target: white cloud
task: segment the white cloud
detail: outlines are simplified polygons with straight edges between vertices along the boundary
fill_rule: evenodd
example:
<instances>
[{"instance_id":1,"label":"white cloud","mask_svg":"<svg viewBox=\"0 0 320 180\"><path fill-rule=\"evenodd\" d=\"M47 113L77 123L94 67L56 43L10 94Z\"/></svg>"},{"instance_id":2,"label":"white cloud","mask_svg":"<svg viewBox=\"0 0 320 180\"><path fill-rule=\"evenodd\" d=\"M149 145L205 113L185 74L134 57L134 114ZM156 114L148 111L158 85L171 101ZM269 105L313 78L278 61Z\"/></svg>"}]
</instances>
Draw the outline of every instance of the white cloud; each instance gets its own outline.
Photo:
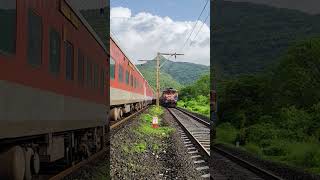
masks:
<instances>
[{"instance_id":1,"label":"white cloud","mask_svg":"<svg viewBox=\"0 0 320 180\"><path fill-rule=\"evenodd\" d=\"M130 18L131 16L131 10L127 8L119 7L115 7L114 9L113 7L110 13L110 17L113 18Z\"/></svg>"},{"instance_id":2,"label":"white cloud","mask_svg":"<svg viewBox=\"0 0 320 180\"><path fill-rule=\"evenodd\" d=\"M116 7L111 9L111 31L115 34L117 39L120 41L120 45L125 51L128 56L136 63L138 59L150 59L155 57L157 52L171 52L184 53L184 56L177 57L177 61L191 62L194 63L208 65L210 64L210 29L205 23L200 32L190 46L190 42L191 42L203 23L199 21L189 41L182 51L179 51L182 47L193 27L196 21L175 21L168 17L161 17L145 12L141 12L132 16L130 8Z\"/></svg>"}]
</instances>

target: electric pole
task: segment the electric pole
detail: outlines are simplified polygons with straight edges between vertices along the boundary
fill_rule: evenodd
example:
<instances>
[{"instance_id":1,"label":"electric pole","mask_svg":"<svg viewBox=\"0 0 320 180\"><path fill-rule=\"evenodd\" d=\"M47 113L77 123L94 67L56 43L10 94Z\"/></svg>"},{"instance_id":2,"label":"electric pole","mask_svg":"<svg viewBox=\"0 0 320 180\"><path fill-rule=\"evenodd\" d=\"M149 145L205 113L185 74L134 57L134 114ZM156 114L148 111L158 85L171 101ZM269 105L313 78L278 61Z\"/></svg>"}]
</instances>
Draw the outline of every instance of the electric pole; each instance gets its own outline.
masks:
<instances>
[{"instance_id":1,"label":"electric pole","mask_svg":"<svg viewBox=\"0 0 320 180\"><path fill-rule=\"evenodd\" d=\"M157 60L156 65L156 86L157 90L156 95L157 99L156 97L156 105L159 106L159 102L160 90L160 82L159 78L160 74L160 54L159 52L157 53L156 62Z\"/></svg>"},{"instance_id":2,"label":"electric pole","mask_svg":"<svg viewBox=\"0 0 320 180\"><path fill-rule=\"evenodd\" d=\"M162 66L166 61L160 66L160 55L166 55L175 56L175 60L176 58L176 56L179 55L183 55L185 54L169 53L162 53L158 52L157 54L156 61L157 61L156 66L156 76L157 86L156 101L156 105L159 106L160 90L160 69Z\"/></svg>"},{"instance_id":3,"label":"electric pole","mask_svg":"<svg viewBox=\"0 0 320 180\"><path fill-rule=\"evenodd\" d=\"M162 53L158 52L156 58L156 105L159 106L160 90L160 69L168 59L160 65L160 55L167 55L174 56L176 60L176 56L179 55L183 55L185 54L169 53ZM140 61L153 61L151 60L137 60Z\"/></svg>"}]
</instances>

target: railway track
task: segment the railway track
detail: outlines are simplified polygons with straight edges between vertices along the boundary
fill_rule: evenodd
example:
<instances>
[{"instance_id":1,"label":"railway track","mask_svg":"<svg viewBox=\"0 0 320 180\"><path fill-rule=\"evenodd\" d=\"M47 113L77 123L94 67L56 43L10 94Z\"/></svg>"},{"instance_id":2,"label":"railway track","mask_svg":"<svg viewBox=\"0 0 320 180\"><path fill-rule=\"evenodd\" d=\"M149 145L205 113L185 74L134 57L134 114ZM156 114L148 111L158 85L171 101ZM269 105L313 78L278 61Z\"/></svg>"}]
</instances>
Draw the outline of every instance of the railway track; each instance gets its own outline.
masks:
<instances>
[{"instance_id":1,"label":"railway track","mask_svg":"<svg viewBox=\"0 0 320 180\"><path fill-rule=\"evenodd\" d=\"M230 160L245 169L255 174L256 175L252 175L250 179L259 179L278 180L282 180L284 179L274 174L255 165L234 155L219 147L213 146L213 149L212 149L214 153L217 153L222 156ZM242 171L246 171L244 170L239 170ZM259 177L256 177L257 176Z\"/></svg>"},{"instance_id":2,"label":"railway track","mask_svg":"<svg viewBox=\"0 0 320 180\"><path fill-rule=\"evenodd\" d=\"M82 167L104 155L109 148L106 147L100 151L86 159L64 170L53 176L43 175L39 175L42 176L36 179L43 180L41 179L58 180L62 179L65 177L78 170ZM127 117L116 122L111 122L110 127L110 131L114 131L120 129L125 123L131 119L144 111L149 107L147 105L146 107L142 109Z\"/></svg>"},{"instance_id":3,"label":"railway track","mask_svg":"<svg viewBox=\"0 0 320 180\"><path fill-rule=\"evenodd\" d=\"M211 159L210 158L210 122L198 117L191 113L181 108L168 108L169 111L177 121L182 128L181 135L185 142L187 147L189 148L193 146L188 143L192 141L197 148L198 149L192 148L189 152L194 154L198 153L202 155L193 155L193 157L202 158L207 161L210 159L210 161L214 158L216 163L220 165L220 167L213 167L215 168L225 169L226 174L218 172L218 169L213 169L214 173L206 174L202 177L206 177L210 176L211 179L230 179L230 173L234 177L241 174L249 179L261 179L282 180L282 178L275 175L270 172L260 168L251 163L240 158L224 150L224 149L213 146L212 152ZM203 166L199 168L201 169L209 168L210 167ZM196 160L193 162L202 162L205 160Z\"/></svg>"},{"instance_id":4,"label":"railway track","mask_svg":"<svg viewBox=\"0 0 320 180\"><path fill-rule=\"evenodd\" d=\"M168 110L177 121L181 128L181 130L178 130L184 142L185 146L188 150L188 152L191 156L192 159L195 164L198 164L197 170L201 172L203 178L208 178L212 179L212 176L210 176L208 162L210 158L210 123L207 122L181 109L173 108L168 108Z\"/></svg>"}]
</instances>

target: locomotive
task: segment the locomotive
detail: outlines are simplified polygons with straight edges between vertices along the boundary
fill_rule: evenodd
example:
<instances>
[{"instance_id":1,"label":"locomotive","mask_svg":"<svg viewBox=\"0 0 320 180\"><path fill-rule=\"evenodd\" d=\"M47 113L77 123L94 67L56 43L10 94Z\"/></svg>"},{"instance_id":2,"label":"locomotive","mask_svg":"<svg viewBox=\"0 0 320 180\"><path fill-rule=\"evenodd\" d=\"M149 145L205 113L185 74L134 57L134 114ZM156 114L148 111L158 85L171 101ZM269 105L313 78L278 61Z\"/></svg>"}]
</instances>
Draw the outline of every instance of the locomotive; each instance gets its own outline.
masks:
<instances>
[{"instance_id":1,"label":"locomotive","mask_svg":"<svg viewBox=\"0 0 320 180\"><path fill-rule=\"evenodd\" d=\"M11 0L1 4L0 11L0 133L0 179L28 180L38 173L44 164L50 165L58 162L66 167L103 149L105 136L105 127L108 123L109 95L109 74L109 50L84 17L82 13L67 0L31 0L25 1ZM107 16L99 16L99 8L93 10L98 14L97 19L107 22Z\"/></svg>"},{"instance_id":2,"label":"locomotive","mask_svg":"<svg viewBox=\"0 0 320 180\"><path fill-rule=\"evenodd\" d=\"M160 98L160 102L162 106L167 107L176 107L178 99L178 94L177 90L176 90L172 88L168 88L164 90L163 89L162 94Z\"/></svg>"},{"instance_id":3,"label":"locomotive","mask_svg":"<svg viewBox=\"0 0 320 180\"><path fill-rule=\"evenodd\" d=\"M120 47L118 43L114 39L112 35L110 35L110 119L115 121L119 119L124 115L132 112L137 111L148 105L152 103L154 99L154 92L150 85L138 69L132 62Z\"/></svg>"}]
</instances>

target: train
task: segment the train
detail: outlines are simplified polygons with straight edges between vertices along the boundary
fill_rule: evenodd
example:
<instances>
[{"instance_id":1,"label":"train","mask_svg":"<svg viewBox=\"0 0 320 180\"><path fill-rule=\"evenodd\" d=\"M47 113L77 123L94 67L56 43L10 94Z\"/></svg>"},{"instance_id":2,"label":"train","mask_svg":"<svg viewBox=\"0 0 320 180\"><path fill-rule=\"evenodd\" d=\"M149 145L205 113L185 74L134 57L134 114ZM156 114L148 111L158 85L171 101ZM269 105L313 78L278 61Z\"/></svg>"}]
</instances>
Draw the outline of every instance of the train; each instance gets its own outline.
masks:
<instances>
[{"instance_id":1,"label":"train","mask_svg":"<svg viewBox=\"0 0 320 180\"><path fill-rule=\"evenodd\" d=\"M139 110L154 102L154 92L148 82L144 77L137 67L131 61L112 35L110 37L110 120L115 121L122 118L126 114Z\"/></svg>"},{"instance_id":2,"label":"train","mask_svg":"<svg viewBox=\"0 0 320 180\"><path fill-rule=\"evenodd\" d=\"M43 166L59 162L59 164L67 167L103 149L109 110L109 50L78 9L73 6L70 1L60 0L30 0L26 1L10 0L0 4L0 94L0 179L29 180L39 173ZM107 17L100 16L97 8L98 16L106 21Z\"/></svg>"},{"instance_id":3,"label":"train","mask_svg":"<svg viewBox=\"0 0 320 180\"><path fill-rule=\"evenodd\" d=\"M171 107L175 108L177 104L178 98L178 91L176 89L170 88L166 88L166 89L162 91L162 94L160 98L160 102L162 106L167 107Z\"/></svg>"}]
</instances>

